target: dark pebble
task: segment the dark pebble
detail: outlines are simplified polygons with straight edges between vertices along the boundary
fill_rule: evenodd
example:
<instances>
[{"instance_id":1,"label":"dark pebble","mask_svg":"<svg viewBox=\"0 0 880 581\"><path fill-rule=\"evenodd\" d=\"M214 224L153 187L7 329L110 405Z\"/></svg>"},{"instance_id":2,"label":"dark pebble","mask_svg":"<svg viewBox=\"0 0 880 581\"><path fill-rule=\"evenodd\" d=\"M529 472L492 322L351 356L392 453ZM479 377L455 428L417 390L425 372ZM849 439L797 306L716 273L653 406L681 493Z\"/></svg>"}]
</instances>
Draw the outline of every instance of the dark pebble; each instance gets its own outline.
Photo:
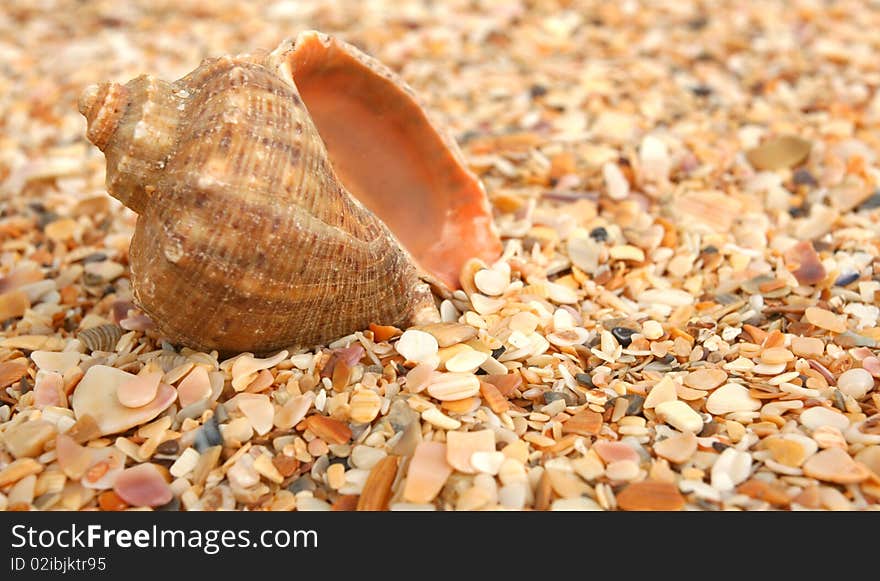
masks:
<instances>
[{"instance_id":1,"label":"dark pebble","mask_svg":"<svg viewBox=\"0 0 880 581\"><path fill-rule=\"evenodd\" d=\"M637 331L636 330L624 327L614 327L611 331L612 334L621 346L628 347L631 343L633 333L634 335Z\"/></svg>"},{"instance_id":2,"label":"dark pebble","mask_svg":"<svg viewBox=\"0 0 880 581\"><path fill-rule=\"evenodd\" d=\"M156 452L163 455L173 455L179 453L179 440L175 439L176 440L170 440L162 443L157 447Z\"/></svg>"},{"instance_id":3,"label":"dark pebble","mask_svg":"<svg viewBox=\"0 0 880 581\"><path fill-rule=\"evenodd\" d=\"M704 28L708 25L709 21L708 17L704 16L699 16L688 21L687 25L690 30L698 31Z\"/></svg>"},{"instance_id":4,"label":"dark pebble","mask_svg":"<svg viewBox=\"0 0 880 581\"><path fill-rule=\"evenodd\" d=\"M459 143L463 144L468 142L481 136L481 132L470 130L461 134L458 139Z\"/></svg>"},{"instance_id":5,"label":"dark pebble","mask_svg":"<svg viewBox=\"0 0 880 581\"><path fill-rule=\"evenodd\" d=\"M710 96L713 92L712 88L705 85L697 85L699 86L692 87L691 91L695 96L700 97L706 97Z\"/></svg>"},{"instance_id":6,"label":"dark pebble","mask_svg":"<svg viewBox=\"0 0 880 581\"><path fill-rule=\"evenodd\" d=\"M202 453L213 446L222 445L223 442L216 416L212 416L197 432L194 442L194 446L198 452Z\"/></svg>"},{"instance_id":7,"label":"dark pebble","mask_svg":"<svg viewBox=\"0 0 880 581\"><path fill-rule=\"evenodd\" d=\"M718 253L718 248L712 245L709 245L702 249L701 253L708 254L714 254Z\"/></svg>"},{"instance_id":8,"label":"dark pebble","mask_svg":"<svg viewBox=\"0 0 880 581\"><path fill-rule=\"evenodd\" d=\"M649 371L665 373L672 370L672 366L668 364L662 362L658 360L654 360L647 364L644 368L644 370Z\"/></svg>"},{"instance_id":9,"label":"dark pebble","mask_svg":"<svg viewBox=\"0 0 880 581\"><path fill-rule=\"evenodd\" d=\"M814 187L818 185L818 182L814 176L805 168L799 168L794 172L793 177L793 183L796 185L804 185Z\"/></svg>"},{"instance_id":10,"label":"dark pebble","mask_svg":"<svg viewBox=\"0 0 880 581\"><path fill-rule=\"evenodd\" d=\"M566 392L548 391L543 393L544 400L546 404L552 403L552 402L560 399L565 400L567 406L577 405L577 398L571 394Z\"/></svg>"},{"instance_id":11,"label":"dark pebble","mask_svg":"<svg viewBox=\"0 0 880 581\"><path fill-rule=\"evenodd\" d=\"M730 446L721 442L714 442L713 441L712 446L714 450L720 453Z\"/></svg>"},{"instance_id":12,"label":"dark pebble","mask_svg":"<svg viewBox=\"0 0 880 581\"><path fill-rule=\"evenodd\" d=\"M175 496L169 502L165 504L155 508L154 510L161 511L180 511L180 499Z\"/></svg>"},{"instance_id":13,"label":"dark pebble","mask_svg":"<svg viewBox=\"0 0 880 581\"><path fill-rule=\"evenodd\" d=\"M597 227L590 231L590 237L594 239L595 241L599 242L603 242L608 240L608 234L607 230L603 227Z\"/></svg>"},{"instance_id":14,"label":"dark pebble","mask_svg":"<svg viewBox=\"0 0 880 581\"><path fill-rule=\"evenodd\" d=\"M385 417L396 433L405 429L419 419L419 415L409 407L405 400L400 399L396 399L389 409L389 413Z\"/></svg>"},{"instance_id":15,"label":"dark pebble","mask_svg":"<svg viewBox=\"0 0 880 581\"><path fill-rule=\"evenodd\" d=\"M796 218L806 217L808 214L808 209L803 206L794 206L789 208L788 212L791 217Z\"/></svg>"},{"instance_id":16,"label":"dark pebble","mask_svg":"<svg viewBox=\"0 0 880 581\"><path fill-rule=\"evenodd\" d=\"M81 262L84 264L96 262L101 262L107 260L108 256L102 252L96 252L88 255L83 258Z\"/></svg>"},{"instance_id":17,"label":"dark pebble","mask_svg":"<svg viewBox=\"0 0 880 581\"><path fill-rule=\"evenodd\" d=\"M858 210L867 210L874 209L880 207L880 190L876 190L873 194L858 206Z\"/></svg>"},{"instance_id":18,"label":"dark pebble","mask_svg":"<svg viewBox=\"0 0 880 581\"><path fill-rule=\"evenodd\" d=\"M622 397L629 400L629 404L626 410L626 415L631 416L636 416L641 415L645 399L643 396L636 394L628 394Z\"/></svg>"},{"instance_id":19,"label":"dark pebble","mask_svg":"<svg viewBox=\"0 0 880 581\"><path fill-rule=\"evenodd\" d=\"M491 353L492 357L496 359L502 355L506 352L506 348L504 346L500 346L499 348L493 349Z\"/></svg>"},{"instance_id":20,"label":"dark pebble","mask_svg":"<svg viewBox=\"0 0 880 581\"><path fill-rule=\"evenodd\" d=\"M313 491L317 488L314 482L309 475L302 475L288 485L287 489L294 494L295 494L301 491Z\"/></svg>"},{"instance_id":21,"label":"dark pebble","mask_svg":"<svg viewBox=\"0 0 880 581\"><path fill-rule=\"evenodd\" d=\"M529 88L529 93L532 98L535 98L543 96L547 94L548 90L546 86L539 84L534 84Z\"/></svg>"},{"instance_id":22,"label":"dark pebble","mask_svg":"<svg viewBox=\"0 0 880 581\"><path fill-rule=\"evenodd\" d=\"M229 419L229 415L227 410L224 404L218 404L214 411L214 418L216 418L217 423L220 424L227 422Z\"/></svg>"},{"instance_id":23,"label":"dark pebble","mask_svg":"<svg viewBox=\"0 0 880 581\"><path fill-rule=\"evenodd\" d=\"M704 424L703 428L699 434L700 437L709 437L717 433L719 429L718 422L712 421Z\"/></svg>"},{"instance_id":24,"label":"dark pebble","mask_svg":"<svg viewBox=\"0 0 880 581\"><path fill-rule=\"evenodd\" d=\"M408 372L409 371L398 362L395 362L395 364L398 376L405 376Z\"/></svg>"},{"instance_id":25,"label":"dark pebble","mask_svg":"<svg viewBox=\"0 0 880 581\"><path fill-rule=\"evenodd\" d=\"M53 212L47 212L45 213L39 214L38 225L41 230L45 228L49 224L59 219L59 215Z\"/></svg>"},{"instance_id":26,"label":"dark pebble","mask_svg":"<svg viewBox=\"0 0 880 581\"><path fill-rule=\"evenodd\" d=\"M27 375L26 375L21 378L19 385L19 394L23 394L29 391L33 388L33 384Z\"/></svg>"},{"instance_id":27,"label":"dark pebble","mask_svg":"<svg viewBox=\"0 0 880 581\"><path fill-rule=\"evenodd\" d=\"M574 376L576 380L582 385L590 388L594 388L595 386L593 383L590 375L586 373L579 373Z\"/></svg>"},{"instance_id":28,"label":"dark pebble","mask_svg":"<svg viewBox=\"0 0 880 581\"><path fill-rule=\"evenodd\" d=\"M860 277L859 273L853 272L841 274L836 280L835 283L836 286L844 287L858 280Z\"/></svg>"}]
</instances>

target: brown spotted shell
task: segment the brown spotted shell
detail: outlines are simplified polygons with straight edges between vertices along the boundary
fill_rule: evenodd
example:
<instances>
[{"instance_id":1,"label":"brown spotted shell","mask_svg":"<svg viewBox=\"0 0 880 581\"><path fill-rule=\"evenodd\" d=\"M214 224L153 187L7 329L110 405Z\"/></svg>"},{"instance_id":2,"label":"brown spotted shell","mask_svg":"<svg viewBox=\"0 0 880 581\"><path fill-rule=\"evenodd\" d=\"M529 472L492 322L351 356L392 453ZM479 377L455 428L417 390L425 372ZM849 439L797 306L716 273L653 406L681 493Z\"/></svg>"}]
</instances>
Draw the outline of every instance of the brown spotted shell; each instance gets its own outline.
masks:
<instances>
[{"instance_id":1,"label":"brown spotted shell","mask_svg":"<svg viewBox=\"0 0 880 581\"><path fill-rule=\"evenodd\" d=\"M267 54L232 56L206 60L194 71L173 84L144 75L124 84L106 83L88 88L79 101L88 122L88 138L106 154L108 191L140 215L129 253L135 300L169 340L202 349L263 352L291 345L313 345L365 328L371 323L401 326L417 322L436 310L425 278L456 289L461 265L471 257L494 260L501 251L483 187L465 167L455 144L432 123L410 89L387 68L344 42L310 30Z\"/></svg>"}]
</instances>

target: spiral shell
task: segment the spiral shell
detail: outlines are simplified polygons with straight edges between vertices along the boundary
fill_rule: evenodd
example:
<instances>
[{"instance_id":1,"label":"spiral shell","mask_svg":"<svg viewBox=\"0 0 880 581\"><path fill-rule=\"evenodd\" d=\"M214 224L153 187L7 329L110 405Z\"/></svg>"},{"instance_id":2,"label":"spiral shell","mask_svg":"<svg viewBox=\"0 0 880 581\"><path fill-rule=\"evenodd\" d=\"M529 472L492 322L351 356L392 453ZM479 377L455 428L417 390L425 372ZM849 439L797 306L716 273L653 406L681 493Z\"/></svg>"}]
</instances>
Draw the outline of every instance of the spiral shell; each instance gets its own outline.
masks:
<instances>
[{"instance_id":1,"label":"spiral shell","mask_svg":"<svg viewBox=\"0 0 880 581\"><path fill-rule=\"evenodd\" d=\"M474 256L493 261L501 251L483 186L465 167L455 143L437 129L406 85L381 63L340 41L310 30L267 54L231 56L205 60L195 71L172 84L144 75L124 85L105 83L85 90L79 108L88 121L87 137L106 154L108 191L139 215L129 253L134 299L170 341L205 350L264 352L291 345L313 345L365 328L371 323L402 326L432 318L437 312L426 279L454 289L462 263Z\"/></svg>"},{"instance_id":2,"label":"spiral shell","mask_svg":"<svg viewBox=\"0 0 880 581\"><path fill-rule=\"evenodd\" d=\"M90 351L101 351L110 352L115 350L116 346L124 332L121 328L113 324L104 324L93 327L90 327L79 332L76 336L84 346Z\"/></svg>"}]
</instances>

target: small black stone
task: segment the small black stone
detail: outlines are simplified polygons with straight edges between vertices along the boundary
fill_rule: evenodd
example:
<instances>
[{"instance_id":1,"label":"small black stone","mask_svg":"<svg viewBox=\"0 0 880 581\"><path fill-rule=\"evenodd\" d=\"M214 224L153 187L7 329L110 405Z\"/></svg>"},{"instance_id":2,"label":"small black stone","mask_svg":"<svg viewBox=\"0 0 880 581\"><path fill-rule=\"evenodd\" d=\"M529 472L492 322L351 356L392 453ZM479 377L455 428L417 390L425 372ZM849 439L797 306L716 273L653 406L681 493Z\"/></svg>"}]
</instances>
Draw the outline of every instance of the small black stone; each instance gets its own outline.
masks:
<instances>
[{"instance_id":1,"label":"small black stone","mask_svg":"<svg viewBox=\"0 0 880 581\"><path fill-rule=\"evenodd\" d=\"M547 87L543 85L539 84L534 84L529 88L529 93L532 98L536 98L545 95L548 91Z\"/></svg>"},{"instance_id":2,"label":"small black stone","mask_svg":"<svg viewBox=\"0 0 880 581\"><path fill-rule=\"evenodd\" d=\"M212 416L197 432L194 442L194 446L199 453L203 453L208 449L214 446L221 445L223 441L217 421L216 416Z\"/></svg>"},{"instance_id":3,"label":"small black stone","mask_svg":"<svg viewBox=\"0 0 880 581\"><path fill-rule=\"evenodd\" d=\"M180 511L180 499L175 496L169 502L165 504L155 508L155 510L160 511Z\"/></svg>"},{"instance_id":4,"label":"small black stone","mask_svg":"<svg viewBox=\"0 0 880 581\"><path fill-rule=\"evenodd\" d=\"M632 335L636 333L636 330L624 327L614 327L611 331L612 335L616 338L620 345L624 347L628 347L631 343Z\"/></svg>"},{"instance_id":5,"label":"small black stone","mask_svg":"<svg viewBox=\"0 0 880 581\"><path fill-rule=\"evenodd\" d=\"M223 404L218 404L214 411L214 417L217 423L219 424L227 422L229 419L229 415L225 405Z\"/></svg>"},{"instance_id":6,"label":"small black stone","mask_svg":"<svg viewBox=\"0 0 880 581\"><path fill-rule=\"evenodd\" d=\"M803 206L791 206L788 211L791 217L795 218L806 217L808 214L808 209Z\"/></svg>"},{"instance_id":7,"label":"small black stone","mask_svg":"<svg viewBox=\"0 0 880 581\"><path fill-rule=\"evenodd\" d=\"M695 96L700 97L706 97L710 96L713 92L712 88L705 85L697 85L699 86L692 87L691 91Z\"/></svg>"},{"instance_id":8,"label":"small black stone","mask_svg":"<svg viewBox=\"0 0 880 581\"><path fill-rule=\"evenodd\" d=\"M158 454L169 455L173 455L179 453L179 439L171 440L162 443L157 447L156 451Z\"/></svg>"},{"instance_id":9,"label":"small black stone","mask_svg":"<svg viewBox=\"0 0 880 581\"><path fill-rule=\"evenodd\" d=\"M577 373L574 377L576 381L582 385L590 388L594 388L595 386L593 383L590 375L586 373Z\"/></svg>"},{"instance_id":10,"label":"small black stone","mask_svg":"<svg viewBox=\"0 0 880 581\"><path fill-rule=\"evenodd\" d=\"M717 433L719 429L718 422L712 421L705 424L699 434L700 437L709 437Z\"/></svg>"},{"instance_id":11,"label":"small black stone","mask_svg":"<svg viewBox=\"0 0 880 581\"><path fill-rule=\"evenodd\" d=\"M577 405L577 399L571 393L552 391L548 391L543 393L544 400L546 404L552 403L554 401L561 399L565 401L567 406Z\"/></svg>"},{"instance_id":12,"label":"small black stone","mask_svg":"<svg viewBox=\"0 0 880 581\"><path fill-rule=\"evenodd\" d=\"M491 354L493 358L497 359L499 357L505 353L507 347L501 346L499 348L493 349Z\"/></svg>"},{"instance_id":13,"label":"small black stone","mask_svg":"<svg viewBox=\"0 0 880 581\"><path fill-rule=\"evenodd\" d=\"M26 374L21 379L19 383L19 394L23 394L29 391L33 388L33 384L30 380Z\"/></svg>"},{"instance_id":14,"label":"small black stone","mask_svg":"<svg viewBox=\"0 0 880 581\"><path fill-rule=\"evenodd\" d=\"M603 242L608 240L608 233L606 229L600 226L593 229L590 233L590 237L599 242Z\"/></svg>"},{"instance_id":15,"label":"small black stone","mask_svg":"<svg viewBox=\"0 0 880 581\"><path fill-rule=\"evenodd\" d=\"M107 260L108 256L102 252L95 252L88 255L82 259L82 263L87 264L87 263L100 262Z\"/></svg>"},{"instance_id":16,"label":"small black stone","mask_svg":"<svg viewBox=\"0 0 880 581\"><path fill-rule=\"evenodd\" d=\"M867 210L874 209L880 207L880 190L876 190L873 194L858 206L858 210Z\"/></svg>"},{"instance_id":17,"label":"small black stone","mask_svg":"<svg viewBox=\"0 0 880 581\"><path fill-rule=\"evenodd\" d=\"M844 287L858 280L860 277L859 273L853 272L841 274L835 281L835 286Z\"/></svg>"},{"instance_id":18,"label":"small black stone","mask_svg":"<svg viewBox=\"0 0 880 581\"><path fill-rule=\"evenodd\" d=\"M295 494L301 491L314 491L317 487L309 475L302 475L288 485L287 489L291 492Z\"/></svg>"},{"instance_id":19,"label":"small black stone","mask_svg":"<svg viewBox=\"0 0 880 581\"><path fill-rule=\"evenodd\" d=\"M630 401L626 411L626 415L631 416L636 416L641 415L643 408L645 397L637 394L628 394L622 397Z\"/></svg>"},{"instance_id":20,"label":"small black stone","mask_svg":"<svg viewBox=\"0 0 880 581\"><path fill-rule=\"evenodd\" d=\"M714 442L713 441L712 446L714 450L720 453L724 451L725 449L729 447L729 445L721 442Z\"/></svg>"},{"instance_id":21,"label":"small black stone","mask_svg":"<svg viewBox=\"0 0 880 581\"><path fill-rule=\"evenodd\" d=\"M709 21L708 17L704 16L698 16L688 21L687 25L689 29L695 31L700 30L704 28L708 25Z\"/></svg>"},{"instance_id":22,"label":"small black stone","mask_svg":"<svg viewBox=\"0 0 880 581\"><path fill-rule=\"evenodd\" d=\"M398 362L395 362L396 369L399 376L405 376L408 372L409 371Z\"/></svg>"},{"instance_id":23,"label":"small black stone","mask_svg":"<svg viewBox=\"0 0 880 581\"><path fill-rule=\"evenodd\" d=\"M803 185L813 187L817 186L818 182L808 169L804 168L798 168L793 175L793 183L798 186Z\"/></svg>"},{"instance_id":24,"label":"small black stone","mask_svg":"<svg viewBox=\"0 0 880 581\"><path fill-rule=\"evenodd\" d=\"M718 248L712 245L709 245L704 248L703 248L701 252L705 254L714 254L718 253Z\"/></svg>"}]
</instances>

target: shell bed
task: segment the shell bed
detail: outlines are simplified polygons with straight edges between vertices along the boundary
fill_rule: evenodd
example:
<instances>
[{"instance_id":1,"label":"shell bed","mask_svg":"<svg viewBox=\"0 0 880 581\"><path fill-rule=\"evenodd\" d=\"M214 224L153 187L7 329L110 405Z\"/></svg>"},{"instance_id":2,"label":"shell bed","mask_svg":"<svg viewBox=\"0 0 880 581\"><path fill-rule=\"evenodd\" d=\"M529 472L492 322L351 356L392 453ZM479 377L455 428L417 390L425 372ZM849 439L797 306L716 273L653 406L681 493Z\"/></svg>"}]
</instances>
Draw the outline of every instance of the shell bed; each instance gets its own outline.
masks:
<instances>
[{"instance_id":1,"label":"shell bed","mask_svg":"<svg viewBox=\"0 0 880 581\"><path fill-rule=\"evenodd\" d=\"M878 310L880 95L874 47L880 9L855 0L827 7L803 0L714 4L710 12L682 1L635 2L338 2L84 3L60 0L36 8L14 3L0 14L0 292L0 510L872 510L880 506L880 374ZM269 48L307 28L334 34L373 55L402 76L457 139L466 162L486 187L505 250L497 263L468 262L460 275L461 289L439 304L443 322L405 329L376 324L314 348L229 356L178 348L163 339L133 301L127 257L136 215L106 194L103 155L88 143L76 100L86 86L105 79L124 81L145 72L173 80L191 70L205 57Z\"/></svg>"}]
</instances>

